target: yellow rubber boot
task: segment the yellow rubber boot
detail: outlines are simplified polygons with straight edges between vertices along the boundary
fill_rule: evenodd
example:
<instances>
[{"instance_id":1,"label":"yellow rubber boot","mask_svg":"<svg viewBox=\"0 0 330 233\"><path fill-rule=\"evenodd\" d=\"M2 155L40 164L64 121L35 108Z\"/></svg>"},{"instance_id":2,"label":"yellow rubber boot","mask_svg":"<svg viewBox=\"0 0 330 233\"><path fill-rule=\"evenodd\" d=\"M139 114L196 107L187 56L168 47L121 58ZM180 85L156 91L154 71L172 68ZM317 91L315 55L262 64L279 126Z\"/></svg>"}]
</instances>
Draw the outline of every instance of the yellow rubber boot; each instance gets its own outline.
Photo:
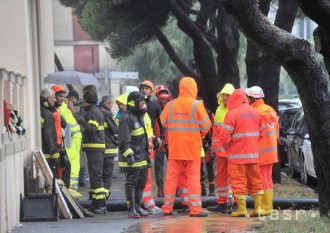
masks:
<instances>
[{"instance_id":1,"label":"yellow rubber boot","mask_svg":"<svg viewBox=\"0 0 330 233\"><path fill-rule=\"evenodd\" d=\"M261 213L264 215L270 215L273 211L273 189L269 189L271 190L266 190L264 191L264 195L262 196L262 200L261 204L263 212Z\"/></svg>"},{"instance_id":2,"label":"yellow rubber boot","mask_svg":"<svg viewBox=\"0 0 330 233\"><path fill-rule=\"evenodd\" d=\"M238 207L238 210L234 212L231 213L231 216L234 217L245 217L247 213L246 204L246 198L237 198L236 196L235 200L236 199Z\"/></svg>"},{"instance_id":3,"label":"yellow rubber boot","mask_svg":"<svg viewBox=\"0 0 330 233\"><path fill-rule=\"evenodd\" d=\"M255 194L253 195L254 203L254 210L250 213L250 217L255 217L264 215L263 214L263 213L261 205L262 196L264 195L260 194Z\"/></svg>"}]
</instances>

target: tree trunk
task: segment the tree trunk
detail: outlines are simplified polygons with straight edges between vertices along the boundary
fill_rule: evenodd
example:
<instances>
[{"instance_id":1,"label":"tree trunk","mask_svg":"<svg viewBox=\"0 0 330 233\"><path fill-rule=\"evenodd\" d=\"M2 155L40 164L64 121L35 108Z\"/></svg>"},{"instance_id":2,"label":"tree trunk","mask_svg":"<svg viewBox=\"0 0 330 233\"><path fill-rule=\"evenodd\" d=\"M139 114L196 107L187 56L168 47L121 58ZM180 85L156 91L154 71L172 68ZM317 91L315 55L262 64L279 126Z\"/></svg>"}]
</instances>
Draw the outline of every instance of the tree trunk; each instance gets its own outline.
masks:
<instances>
[{"instance_id":1,"label":"tree trunk","mask_svg":"<svg viewBox=\"0 0 330 233\"><path fill-rule=\"evenodd\" d=\"M227 83L232 83L236 88L240 87L239 67L238 66L237 59L239 47L239 35L238 24L234 16L228 13L224 8L223 4L220 3L218 9L217 21L218 43L218 49L217 51L218 55L217 59L218 69L218 78L221 88Z\"/></svg>"},{"instance_id":2,"label":"tree trunk","mask_svg":"<svg viewBox=\"0 0 330 233\"><path fill-rule=\"evenodd\" d=\"M330 30L329 26L330 12L330 2L326 0L317 0L313 1L303 0L298 0L300 8L303 10L304 14L309 17L318 24L318 28L314 31L315 45L317 51L323 55L327 70L330 72Z\"/></svg>"},{"instance_id":3,"label":"tree trunk","mask_svg":"<svg viewBox=\"0 0 330 233\"><path fill-rule=\"evenodd\" d=\"M203 99L207 108L215 112L217 105L216 94L219 88L214 61L211 44L208 42L201 31L182 9L179 6L175 0L167 0L170 10L175 16L178 20L179 25L180 29L184 31L193 41L194 45L194 50L195 60L198 66L202 79L196 79L199 87L199 94Z\"/></svg>"},{"instance_id":4,"label":"tree trunk","mask_svg":"<svg viewBox=\"0 0 330 233\"><path fill-rule=\"evenodd\" d=\"M322 70L322 64L319 60L317 54L310 44L306 41L295 37L291 34L284 31L274 26L263 16L258 8L257 0L247 0L243 1L235 0L225 0L227 8L233 11L244 33L251 38L263 49L273 56L278 61L279 61L288 72L298 90L298 92L304 108L307 125L311 140L316 172L318 179L318 185L320 208L321 216L329 216L330 180L330 157L328 156L330 149L330 124L327 123L330 116L330 96L327 87L327 79L326 75Z\"/></svg>"},{"instance_id":5,"label":"tree trunk","mask_svg":"<svg viewBox=\"0 0 330 233\"><path fill-rule=\"evenodd\" d=\"M256 86L258 86L263 75L263 67L262 63L263 59L263 53L259 46L252 40L249 38L247 38L247 48L245 62L246 62L247 82L247 87ZM260 0L259 3L259 7L262 13L266 16L267 16L270 8L270 4L271 0Z\"/></svg>"},{"instance_id":6,"label":"tree trunk","mask_svg":"<svg viewBox=\"0 0 330 233\"><path fill-rule=\"evenodd\" d=\"M262 61L262 76L260 82L260 86L263 90L265 94L265 102L278 112L278 101L279 89L280 75L281 65L274 59L267 54L266 53ZM279 0L279 5L274 24L278 27L286 31L291 32L297 14L298 6L297 2L294 0ZM274 164L273 175L273 181L276 183L281 183L281 175L280 156L278 156L279 160L278 164Z\"/></svg>"}]
</instances>

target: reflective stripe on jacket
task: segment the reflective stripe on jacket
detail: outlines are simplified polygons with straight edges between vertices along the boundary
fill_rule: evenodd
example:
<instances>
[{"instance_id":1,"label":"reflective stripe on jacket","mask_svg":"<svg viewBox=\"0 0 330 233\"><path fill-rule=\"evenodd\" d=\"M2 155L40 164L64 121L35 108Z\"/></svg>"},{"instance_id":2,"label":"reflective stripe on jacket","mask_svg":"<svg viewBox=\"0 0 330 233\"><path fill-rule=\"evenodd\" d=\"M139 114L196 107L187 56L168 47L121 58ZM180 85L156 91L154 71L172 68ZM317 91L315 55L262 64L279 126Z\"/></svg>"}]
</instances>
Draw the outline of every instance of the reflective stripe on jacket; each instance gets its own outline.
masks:
<instances>
[{"instance_id":1,"label":"reflective stripe on jacket","mask_svg":"<svg viewBox=\"0 0 330 233\"><path fill-rule=\"evenodd\" d=\"M66 103L63 103L58 109L58 111L62 117L66 120L66 123L71 125L71 137L74 138L82 138L82 133L81 135L80 127L73 115L71 111L68 107ZM66 136L68 136L67 134Z\"/></svg>"},{"instance_id":2,"label":"reflective stripe on jacket","mask_svg":"<svg viewBox=\"0 0 330 233\"><path fill-rule=\"evenodd\" d=\"M105 143L104 122L104 117L103 115L95 104L91 104L86 110L86 113L84 117L84 120L85 121L81 122L83 127L83 143L82 147L84 151L88 152L89 151L95 151L104 152L105 150ZM75 113L78 114L80 113Z\"/></svg>"},{"instance_id":3,"label":"reflective stripe on jacket","mask_svg":"<svg viewBox=\"0 0 330 233\"><path fill-rule=\"evenodd\" d=\"M227 159L231 162L238 164L258 163L259 153L259 140L263 137L264 129L263 121L261 116L257 110L247 104L248 101L244 89L236 89L231 96L227 104L229 110L227 113L218 138L216 138L223 147L226 152Z\"/></svg>"},{"instance_id":4,"label":"reflective stripe on jacket","mask_svg":"<svg viewBox=\"0 0 330 233\"><path fill-rule=\"evenodd\" d=\"M277 114L272 107L264 103L263 99L260 99L251 104L251 106L257 109L261 115L264 121L265 127L265 133L264 137L260 140L259 145L259 164L263 165L270 164L278 162L277 145L277 141L279 133L279 129L278 118Z\"/></svg>"},{"instance_id":5,"label":"reflective stripe on jacket","mask_svg":"<svg viewBox=\"0 0 330 233\"><path fill-rule=\"evenodd\" d=\"M112 118L114 117L112 113L108 107L101 103L99 106L99 110L100 110L104 117L104 123L105 141L106 147L105 152L105 156L113 157L117 156L117 151L118 142L117 144L118 132L118 128L116 123L114 119Z\"/></svg>"},{"instance_id":6,"label":"reflective stripe on jacket","mask_svg":"<svg viewBox=\"0 0 330 233\"><path fill-rule=\"evenodd\" d=\"M147 165L147 161L149 153L148 150L148 144L147 133L145 128L145 124L143 120L143 116L139 117L134 114L128 109L122 116L119 123L118 135L119 147L119 167L123 168L124 170L139 169L145 168ZM128 166L126 158L129 155L134 156L135 162L132 166Z\"/></svg>"},{"instance_id":7,"label":"reflective stripe on jacket","mask_svg":"<svg viewBox=\"0 0 330 233\"><path fill-rule=\"evenodd\" d=\"M178 98L167 103L161 115L161 120L164 127L167 127L169 140L169 158L179 160L200 160L202 144L202 139L210 129L212 124L202 102L196 100L197 92L197 83L191 78L186 77L181 79L179 87L179 96Z\"/></svg>"},{"instance_id":8,"label":"reflective stripe on jacket","mask_svg":"<svg viewBox=\"0 0 330 233\"><path fill-rule=\"evenodd\" d=\"M223 124L225 116L228 111L227 107L224 105L223 100L223 94L226 94L231 95L235 89L233 85L228 83L223 87L223 88L220 93L220 95L218 99L218 103L219 105L216 111L214 119L213 130L213 138L217 138L219 135L221 129L221 125ZM212 147L217 156L226 157L226 155L222 149L221 148L221 144L220 146L219 141L213 140L212 143Z\"/></svg>"}]
</instances>

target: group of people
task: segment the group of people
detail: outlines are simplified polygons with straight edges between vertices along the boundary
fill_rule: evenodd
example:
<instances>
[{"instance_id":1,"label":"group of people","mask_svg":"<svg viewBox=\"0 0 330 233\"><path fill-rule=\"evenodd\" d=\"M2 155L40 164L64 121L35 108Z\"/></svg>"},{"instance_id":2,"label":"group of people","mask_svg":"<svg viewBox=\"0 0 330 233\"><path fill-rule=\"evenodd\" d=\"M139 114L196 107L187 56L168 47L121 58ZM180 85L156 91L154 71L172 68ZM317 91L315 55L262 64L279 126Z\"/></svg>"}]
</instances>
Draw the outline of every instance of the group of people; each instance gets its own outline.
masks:
<instances>
[{"instance_id":1,"label":"group of people","mask_svg":"<svg viewBox=\"0 0 330 233\"><path fill-rule=\"evenodd\" d=\"M162 84L155 87L151 81L146 80L141 83L140 90L119 96L115 101L113 95L103 96L99 103L96 88L86 86L83 91L83 109L76 109L75 102L79 97L73 90L66 94L65 88L58 85L43 89L41 93L41 105L42 149L47 160L58 176L65 176L62 168L66 160L71 164L70 178L67 185L74 190L78 189L80 150L82 140L82 148L87 154L90 186L91 211L98 215L106 213L106 199L110 197L111 179L114 168L114 158L118 155L120 171L126 174L125 190L128 206L128 218L138 218L161 212L166 216L172 215L175 197L182 197L183 212L190 212L190 217L204 217L208 214L202 211L201 195L206 195L205 184L205 174L207 173L210 196L217 194L218 204L207 209L212 212L230 213L234 217L246 215L246 195L253 195L255 207L250 216L265 215L272 213L273 184L271 176L273 163L277 162L278 117L275 111L263 102L264 94L260 87L255 86L246 90L236 89L230 84L226 84L217 96L219 106L214 114L205 108L202 100L197 97L197 85L193 78L185 77L180 80L178 98L174 99L166 85ZM151 164L154 164L158 197L164 197L164 205L160 208L156 206L152 193ZM232 190L236 208L230 210L228 203L229 192ZM119 110L115 116L111 110L114 103L118 104ZM166 178L164 182L164 168L165 158L167 158ZM155 91L157 99L153 102L150 98ZM67 95L69 101L63 101Z\"/></svg>"}]
</instances>

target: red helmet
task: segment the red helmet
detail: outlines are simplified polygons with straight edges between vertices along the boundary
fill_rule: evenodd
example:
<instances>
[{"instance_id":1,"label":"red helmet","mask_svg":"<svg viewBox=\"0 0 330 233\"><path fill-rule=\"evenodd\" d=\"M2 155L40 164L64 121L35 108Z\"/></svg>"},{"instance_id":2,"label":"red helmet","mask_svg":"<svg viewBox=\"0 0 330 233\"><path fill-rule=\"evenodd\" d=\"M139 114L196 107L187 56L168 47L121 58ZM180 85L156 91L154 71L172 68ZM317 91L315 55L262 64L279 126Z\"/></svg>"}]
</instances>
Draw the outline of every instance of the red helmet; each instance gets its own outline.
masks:
<instances>
[{"instance_id":1,"label":"red helmet","mask_svg":"<svg viewBox=\"0 0 330 233\"><path fill-rule=\"evenodd\" d=\"M156 95L158 98L158 95L162 94L166 94L166 91L170 96L170 92L168 88L165 84L159 84L158 86L157 84L156 91Z\"/></svg>"}]
</instances>

